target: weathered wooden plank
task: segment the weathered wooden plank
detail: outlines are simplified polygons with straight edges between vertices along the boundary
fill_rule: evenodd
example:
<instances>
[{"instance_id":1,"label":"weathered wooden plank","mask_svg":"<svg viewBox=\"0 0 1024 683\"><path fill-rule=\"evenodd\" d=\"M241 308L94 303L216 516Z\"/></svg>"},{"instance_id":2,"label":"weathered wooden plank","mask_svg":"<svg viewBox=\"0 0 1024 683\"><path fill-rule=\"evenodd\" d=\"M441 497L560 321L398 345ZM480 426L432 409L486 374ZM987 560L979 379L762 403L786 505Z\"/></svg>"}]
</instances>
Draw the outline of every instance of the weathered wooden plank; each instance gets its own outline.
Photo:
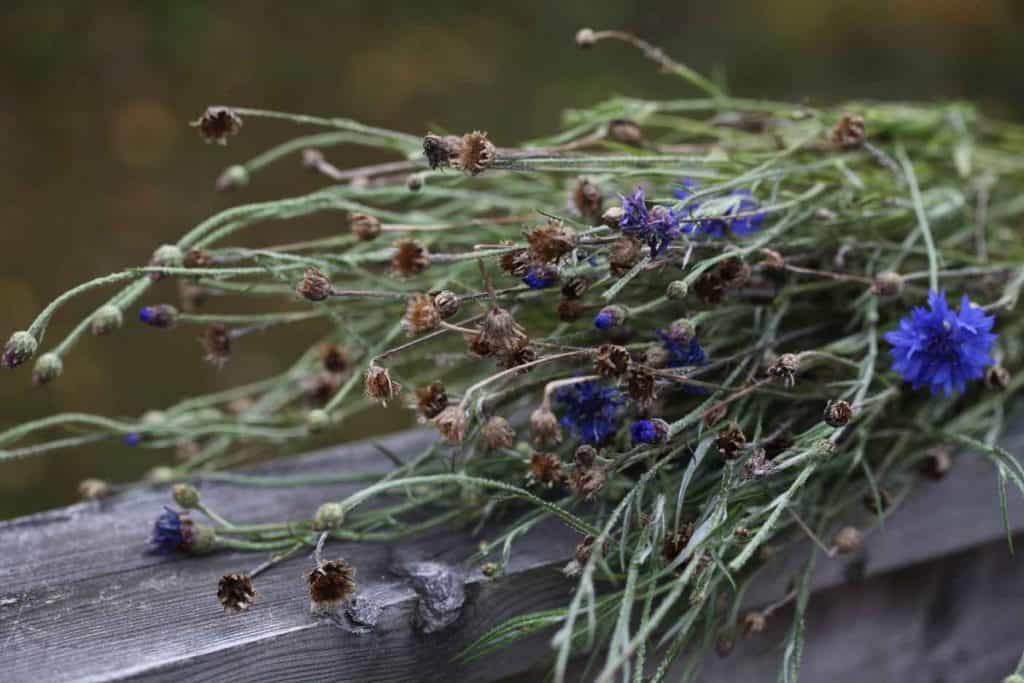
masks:
<instances>
[{"instance_id":1,"label":"weathered wooden plank","mask_svg":"<svg viewBox=\"0 0 1024 683\"><path fill-rule=\"evenodd\" d=\"M449 660L464 646L510 616L565 603L571 584L557 572L579 538L555 522L542 525L517 545L508 574L493 582L469 570L465 606L457 622L435 634L420 633L412 624L418 597L407 580L393 571L408 561L436 560L456 564L473 551L477 542L465 530L453 529L392 547L382 544L330 544L327 556L344 556L359 567L360 595L384 606L375 633L358 635L309 616L301 575L312 565L308 557L294 558L256 581L260 598L249 614L222 615L213 594L219 575L254 565L254 555L222 552L207 558L164 558L143 554L149 523L167 500L167 490L155 489L121 496L102 504L84 504L0 525L0 662L4 680L222 680L229 676L250 680L485 681L524 670L547 654L545 638L536 638L476 664L458 667ZM883 530L869 539L862 556L824 562L815 583L819 588L838 585L853 564L874 575L999 539L1003 534L992 467L981 459L963 455L947 480L922 486ZM248 489L222 484L204 484L203 499L240 524L284 518L307 518L321 501L344 497L356 486L314 486L301 489ZM389 463L370 444L357 444L260 468L278 474L313 474L383 470ZM785 555L752 592L751 601L764 602L780 596L792 572ZM383 440L394 453L416 454L432 435L413 432ZM1024 529L1024 505L1013 496L1010 515L1018 530ZM1009 442L1012 451L1023 442L1019 434Z\"/></svg>"}]
</instances>

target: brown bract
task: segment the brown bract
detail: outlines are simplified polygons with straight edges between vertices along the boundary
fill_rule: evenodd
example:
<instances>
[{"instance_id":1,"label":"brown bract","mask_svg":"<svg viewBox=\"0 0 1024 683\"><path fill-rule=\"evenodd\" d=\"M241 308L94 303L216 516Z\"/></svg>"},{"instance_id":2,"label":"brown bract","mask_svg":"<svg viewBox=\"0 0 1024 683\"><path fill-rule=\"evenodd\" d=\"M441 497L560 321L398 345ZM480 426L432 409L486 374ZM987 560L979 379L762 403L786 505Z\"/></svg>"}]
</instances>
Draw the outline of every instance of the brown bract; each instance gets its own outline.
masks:
<instances>
[{"instance_id":1,"label":"brown bract","mask_svg":"<svg viewBox=\"0 0 1024 683\"><path fill-rule=\"evenodd\" d=\"M384 405L401 391L401 385L391 379L387 369L375 364L371 364L366 372L364 382L364 388L366 396L379 402Z\"/></svg>"},{"instance_id":2,"label":"brown bract","mask_svg":"<svg viewBox=\"0 0 1024 683\"><path fill-rule=\"evenodd\" d=\"M406 310L401 322L403 328L407 334L413 336L432 331L440 325L441 315L435 304L434 298L426 294L418 293L409 298Z\"/></svg>"},{"instance_id":3,"label":"brown bract","mask_svg":"<svg viewBox=\"0 0 1024 683\"><path fill-rule=\"evenodd\" d=\"M311 301L321 301L329 297L333 290L333 286L329 278L317 267L309 267L305 270L303 279L296 285L296 292L301 296Z\"/></svg>"},{"instance_id":4,"label":"brown bract","mask_svg":"<svg viewBox=\"0 0 1024 683\"><path fill-rule=\"evenodd\" d=\"M218 582L217 597L225 611L238 613L249 609L256 595L251 577L246 574L235 573L222 576Z\"/></svg>"},{"instance_id":5,"label":"brown bract","mask_svg":"<svg viewBox=\"0 0 1024 683\"><path fill-rule=\"evenodd\" d=\"M324 561L310 572L307 578L312 610L318 610L336 607L350 598L356 589L355 575L357 570L343 559Z\"/></svg>"},{"instance_id":6,"label":"brown bract","mask_svg":"<svg viewBox=\"0 0 1024 683\"><path fill-rule=\"evenodd\" d=\"M527 480L528 484L550 488L562 482L563 477L562 464L556 455L547 453L536 453L532 455L528 467Z\"/></svg>"},{"instance_id":7,"label":"brown bract","mask_svg":"<svg viewBox=\"0 0 1024 683\"><path fill-rule=\"evenodd\" d=\"M832 142L837 148L845 150L854 149L863 145L866 138L866 129L863 117L853 114L843 114L841 119L837 122L832 131L831 138Z\"/></svg>"},{"instance_id":8,"label":"brown bract","mask_svg":"<svg viewBox=\"0 0 1024 683\"><path fill-rule=\"evenodd\" d=\"M438 431L445 440L452 444L459 444L463 441L467 425L467 416L461 407L457 406L449 406L440 412L433 420L433 422Z\"/></svg>"},{"instance_id":9,"label":"brown bract","mask_svg":"<svg viewBox=\"0 0 1024 683\"><path fill-rule=\"evenodd\" d=\"M427 248L417 240L407 239L399 239L393 245L394 251L391 264L394 271L400 275L407 276L418 274L424 271L430 264L430 257Z\"/></svg>"},{"instance_id":10,"label":"brown bract","mask_svg":"<svg viewBox=\"0 0 1024 683\"><path fill-rule=\"evenodd\" d=\"M206 142L214 142L218 144L226 145L228 137L235 135L239 132L243 124L242 118L228 107L212 106L207 108L199 118L189 124L198 128L202 137Z\"/></svg>"},{"instance_id":11,"label":"brown bract","mask_svg":"<svg viewBox=\"0 0 1024 683\"><path fill-rule=\"evenodd\" d=\"M497 154L495 146L488 140L486 132L474 131L464 135L455 157L450 160L450 165L462 171L466 174L472 176L478 175L488 169L495 161Z\"/></svg>"},{"instance_id":12,"label":"brown bract","mask_svg":"<svg viewBox=\"0 0 1024 683\"><path fill-rule=\"evenodd\" d=\"M434 381L428 385L416 388L415 392L417 403L417 410L425 419L432 419L438 416L448 405L448 399L444 384L440 381Z\"/></svg>"},{"instance_id":13,"label":"brown bract","mask_svg":"<svg viewBox=\"0 0 1024 683\"><path fill-rule=\"evenodd\" d=\"M526 239L529 245L530 257L542 263L554 263L573 250L577 241L576 232L571 228L564 226L560 221L550 220L543 226L532 230L526 233Z\"/></svg>"}]
</instances>

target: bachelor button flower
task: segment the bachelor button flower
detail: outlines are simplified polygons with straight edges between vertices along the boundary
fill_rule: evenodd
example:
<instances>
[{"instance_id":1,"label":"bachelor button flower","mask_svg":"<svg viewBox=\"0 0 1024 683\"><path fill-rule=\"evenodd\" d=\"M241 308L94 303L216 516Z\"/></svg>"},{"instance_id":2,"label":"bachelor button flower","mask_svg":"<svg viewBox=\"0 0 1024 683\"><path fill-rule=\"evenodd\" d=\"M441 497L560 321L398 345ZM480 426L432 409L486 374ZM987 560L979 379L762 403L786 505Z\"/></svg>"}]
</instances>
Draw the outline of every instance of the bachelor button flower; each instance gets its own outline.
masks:
<instances>
[{"instance_id":1,"label":"bachelor button flower","mask_svg":"<svg viewBox=\"0 0 1024 683\"><path fill-rule=\"evenodd\" d=\"M632 196L621 196L622 215L617 224L624 234L647 243L652 257L656 257L664 251L672 241L680 237L683 231L679 215L671 209L661 206L657 206L647 209L644 189L639 185Z\"/></svg>"},{"instance_id":2,"label":"bachelor button flower","mask_svg":"<svg viewBox=\"0 0 1024 683\"><path fill-rule=\"evenodd\" d=\"M634 422L631 426L631 434L634 444L659 444L665 442L668 436L669 426L664 420L657 419L649 420L645 419Z\"/></svg>"},{"instance_id":3,"label":"bachelor button flower","mask_svg":"<svg viewBox=\"0 0 1024 683\"><path fill-rule=\"evenodd\" d=\"M697 183L691 179L686 178L681 181L681 187L673 191L673 195L684 203L678 215L682 221L680 228L681 232L691 236L703 234L715 239L724 238L729 229L734 236L742 238L758 232L761 228L764 220L764 213L757 210L761 207L748 190L735 190L730 195L731 199L721 218L705 219L695 218L694 214L701 204L695 201L687 201L698 187Z\"/></svg>"},{"instance_id":4,"label":"bachelor button flower","mask_svg":"<svg viewBox=\"0 0 1024 683\"><path fill-rule=\"evenodd\" d=\"M177 550L187 543L191 534L190 520L166 505L164 511L155 521L149 543L153 551L159 553L167 553Z\"/></svg>"},{"instance_id":5,"label":"bachelor button flower","mask_svg":"<svg viewBox=\"0 0 1024 683\"><path fill-rule=\"evenodd\" d=\"M965 293L957 313L948 307L944 288L941 292L930 291L928 299L929 311L922 307L914 307L910 315L901 320L898 329L886 334L885 338L892 346L893 369L916 389L927 385L933 395L942 390L945 395L964 391L966 383L983 377L985 368L994 362L989 354L997 335L990 332L995 319L971 304Z\"/></svg>"},{"instance_id":6,"label":"bachelor button flower","mask_svg":"<svg viewBox=\"0 0 1024 683\"><path fill-rule=\"evenodd\" d=\"M605 387L592 381L585 381L572 384L556 391L555 398L566 410L559 423L567 429L576 432L581 441L592 444L600 444L609 438L617 429L618 408L623 404L625 400L620 390L612 387Z\"/></svg>"},{"instance_id":7,"label":"bachelor button flower","mask_svg":"<svg viewBox=\"0 0 1024 683\"><path fill-rule=\"evenodd\" d=\"M126 433L123 437L124 444L130 447L135 447L140 443L142 439L141 435L137 433L132 432L130 433Z\"/></svg>"},{"instance_id":8,"label":"bachelor button flower","mask_svg":"<svg viewBox=\"0 0 1024 683\"><path fill-rule=\"evenodd\" d=\"M659 329L657 333L661 340L668 357L665 367L680 367L704 364L706 358L706 354L695 336L691 337L686 341L680 341L669 333Z\"/></svg>"},{"instance_id":9,"label":"bachelor button flower","mask_svg":"<svg viewBox=\"0 0 1024 683\"><path fill-rule=\"evenodd\" d=\"M521 280L532 289L544 289L554 286L558 281L558 272L552 269L536 268L530 268Z\"/></svg>"}]
</instances>

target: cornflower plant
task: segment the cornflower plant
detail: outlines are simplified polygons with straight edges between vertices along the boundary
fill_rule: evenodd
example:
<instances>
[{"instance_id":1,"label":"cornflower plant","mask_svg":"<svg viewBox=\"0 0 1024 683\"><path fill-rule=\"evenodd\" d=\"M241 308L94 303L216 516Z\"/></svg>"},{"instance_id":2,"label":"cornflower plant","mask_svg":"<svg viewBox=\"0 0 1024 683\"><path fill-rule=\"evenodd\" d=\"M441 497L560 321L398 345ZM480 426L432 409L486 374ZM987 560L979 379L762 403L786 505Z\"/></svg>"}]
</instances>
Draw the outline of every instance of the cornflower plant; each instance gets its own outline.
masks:
<instances>
[{"instance_id":1,"label":"cornflower plant","mask_svg":"<svg viewBox=\"0 0 1024 683\"><path fill-rule=\"evenodd\" d=\"M583 29L576 38L582 48L610 39L630 44L700 97L651 101L621 97L566 113L562 132L518 147L502 147L484 133L410 135L350 121L235 107L210 107L196 123L203 138L220 143L263 119L319 128L224 171L217 189L239 191L268 164L298 157L325 185L303 196L231 207L194 227L141 265L88 281L59 296L6 344L1 362L11 369L35 359L34 383L54 382L83 334L110 334L131 318L162 331L204 325L203 353L212 364L230 362L231 349L267 326L320 325L325 336L281 375L149 412L134 420L64 413L12 427L0 434L3 461L113 438L139 448L178 448L179 465L157 469L150 478L173 483L174 508L154 510L153 551L200 553L229 547L271 554L256 570L223 576L217 592L226 610L244 611L254 602L254 576L306 547L317 549L307 585L314 610L335 609L357 592L358 558L323 560L330 540L396 540L437 526L501 520L503 533L467 560L498 574L522 535L544 517L555 517L580 535L577 552L566 567L567 599L563 608L517 617L472 645L461 656L471 660L535 631L552 630L554 680L564 680L571 656L590 653L594 681L662 679L682 655L692 678L706 650L730 651L737 636L758 633L772 609L740 614L743 591L766 564L767 548L811 537L806 568L793 582L794 620L783 655L781 681L797 678L815 547L831 555L854 551L866 530L894 510L922 471L939 477L949 469L951 448L967 447L993 462L1004 515L1007 483L1024 491L1024 468L996 443L1021 385L1022 317L1015 311L1024 280L1024 127L988 119L967 104L847 103L837 108L738 98L629 33ZM369 404L407 403L439 436L429 447L342 501L326 501L303 522L236 526L206 506L190 482L216 477L267 487L290 483L218 472L266 453L301 450L311 434L338 430ZM251 249L231 242L254 225L312 215L346 216L351 232L307 242ZM48 323L66 301L112 286L118 290L53 346L44 346ZM198 312L207 293L293 302L288 312L229 314ZM394 161L344 170L327 159L330 149L364 145L393 154ZM151 285L162 278L178 281L181 302L151 301ZM382 511L362 505L375 498L399 499ZM91 480L82 492L102 496L110 487Z\"/></svg>"}]
</instances>

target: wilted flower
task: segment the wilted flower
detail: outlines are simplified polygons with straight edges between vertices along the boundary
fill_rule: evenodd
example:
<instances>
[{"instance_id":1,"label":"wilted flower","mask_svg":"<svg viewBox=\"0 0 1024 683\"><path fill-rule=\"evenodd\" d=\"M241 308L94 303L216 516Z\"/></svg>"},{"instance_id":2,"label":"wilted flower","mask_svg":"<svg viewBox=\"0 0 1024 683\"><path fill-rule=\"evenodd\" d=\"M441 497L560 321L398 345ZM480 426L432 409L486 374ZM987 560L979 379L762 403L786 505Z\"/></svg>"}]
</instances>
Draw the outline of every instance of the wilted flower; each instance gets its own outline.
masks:
<instances>
[{"instance_id":1,"label":"wilted flower","mask_svg":"<svg viewBox=\"0 0 1024 683\"><path fill-rule=\"evenodd\" d=\"M410 335L417 335L432 331L440 325L441 319L440 311L436 307L434 298L426 294L418 293L409 298L405 314L401 321L403 329Z\"/></svg>"},{"instance_id":2,"label":"wilted flower","mask_svg":"<svg viewBox=\"0 0 1024 683\"><path fill-rule=\"evenodd\" d=\"M350 228L353 234L359 239L365 241L373 240L381 233L381 225L380 220L371 215L359 212L355 212L350 215Z\"/></svg>"},{"instance_id":3,"label":"wilted flower","mask_svg":"<svg viewBox=\"0 0 1024 683\"><path fill-rule=\"evenodd\" d=\"M430 256L426 247L417 240L407 239L400 239L393 244L394 252L392 258L392 270L401 275L408 276L422 273L430 264Z\"/></svg>"},{"instance_id":4,"label":"wilted flower","mask_svg":"<svg viewBox=\"0 0 1024 683\"><path fill-rule=\"evenodd\" d=\"M626 402L621 390L613 387L605 387L593 381L581 381L558 389L555 394L555 399L565 411L559 423L565 428L575 433L582 442L593 444L601 444L617 430L618 410Z\"/></svg>"},{"instance_id":5,"label":"wilted flower","mask_svg":"<svg viewBox=\"0 0 1024 683\"><path fill-rule=\"evenodd\" d=\"M464 135L458 148L457 155L449 160L451 166L463 171L466 175L475 176L487 170L494 162L497 156L496 147L488 140L486 132L474 131Z\"/></svg>"},{"instance_id":6,"label":"wilted flower","mask_svg":"<svg viewBox=\"0 0 1024 683\"><path fill-rule=\"evenodd\" d=\"M238 613L248 610L256 595L252 580L248 574L236 574L223 575L218 582L217 598L225 611Z\"/></svg>"},{"instance_id":7,"label":"wilted flower","mask_svg":"<svg viewBox=\"0 0 1024 683\"><path fill-rule=\"evenodd\" d=\"M333 290L333 286L329 278L318 267L308 267L305 271L304 276L296 286L296 293L310 301L321 301L329 297Z\"/></svg>"},{"instance_id":8,"label":"wilted flower","mask_svg":"<svg viewBox=\"0 0 1024 683\"><path fill-rule=\"evenodd\" d=\"M557 455L545 453L534 453L530 460L526 479L529 485L537 485L549 488L561 483L563 476L562 465Z\"/></svg>"},{"instance_id":9,"label":"wilted flower","mask_svg":"<svg viewBox=\"0 0 1024 683\"><path fill-rule=\"evenodd\" d=\"M416 388L415 393L417 401L417 410L425 419L432 419L438 416L448 405L448 400L444 384L440 381L434 381L428 385Z\"/></svg>"},{"instance_id":10,"label":"wilted flower","mask_svg":"<svg viewBox=\"0 0 1024 683\"><path fill-rule=\"evenodd\" d=\"M207 108L199 118L191 123L193 127L198 127L202 137L207 142L213 142L226 146L228 137L235 135L239 132L243 124L242 118L229 108L220 106L212 106Z\"/></svg>"},{"instance_id":11,"label":"wilted flower","mask_svg":"<svg viewBox=\"0 0 1024 683\"><path fill-rule=\"evenodd\" d=\"M375 364L371 364L368 368L365 375L364 387L367 397L376 400L385 405L401 391L401 385L391 379L389 371L385 368Z\"/></svg>"},{"instance_id":12,"label":"wilted flower","mask_svg":"<svg viewBox=\"0 0 1024 683\"><path fill-rule=\"evenodd\" d=\"M315 612L336 608L342 603L347 601L355 591L356 585L355 579L356 569L342 559L323 562L309 573L307 579L309 590L311 610Z\"/></svg>"},{"instance_id":13,"label":"wilted flower","mask_svg":"<svg viewBox=\"0 0 1024 683\"><path fill-rule=\"evenodd\" d=\"M526 233L526 239L529 245L530 254L533 259L541 263L554 263L573 250L576 246L577 239L575 231L558 221L550 220L543 226L532 230Z\"/></svg>"},{"instance_id":14,"label":"wilted flower","mask_svg":"<svg viewBox=\"0 0 1024 683\"><path fill-rule=\"evenodd\" d=\"M482 441L489 450L495 450L503 448L512 448L516 442L516 433L506 418L499 416L493 416L487 420L481 430Z\"/></svg>"},{"instance_id":15,"label":"wilted flower","mask_svg":"<svg viewBox=\"0 0 1024 683\"><path fill-rule=\"evenodd\" d=\"M438 431L445 440L453 444L459 444L463 441L467 425L467 417L465 412L460 406L449 406L440 412L433 420L433 422Z\"/></svg>"}]
</instances>

